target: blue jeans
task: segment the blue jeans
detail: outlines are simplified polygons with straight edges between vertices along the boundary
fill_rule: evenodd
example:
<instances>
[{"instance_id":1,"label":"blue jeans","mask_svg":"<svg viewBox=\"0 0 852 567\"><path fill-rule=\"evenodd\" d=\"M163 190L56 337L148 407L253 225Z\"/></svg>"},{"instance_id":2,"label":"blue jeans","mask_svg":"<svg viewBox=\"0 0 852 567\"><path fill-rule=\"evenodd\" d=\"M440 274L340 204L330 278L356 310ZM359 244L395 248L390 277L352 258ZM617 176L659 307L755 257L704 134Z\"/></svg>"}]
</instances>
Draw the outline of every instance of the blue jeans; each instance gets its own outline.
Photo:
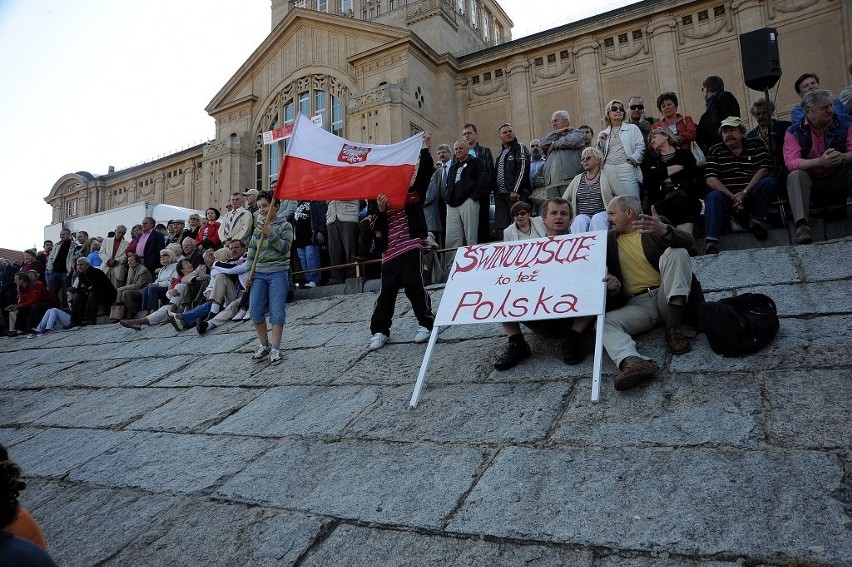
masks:
<instances>
[{"instance_id":1,"label":"blue jeans","mask_svg":"<svg viewBox=\"0 0 852 567\"><path fill-rule=\"evenodd\" d=\"M768 176L762 179L752 188L744 201L745 209L749 213L751 221L763 225L769 205L776 199L778 188L775 178ZM732 204L728 197L720 191L711 190L705 200L705 221L706 241L718 241L723 221L726 215L730 211Z\"/></svg>"},{"instance_id":2,"label":"blue jeans","mask_svg":"<svg viewBox=\"0 0 852 567\"><path fill-rule=\"evenodd\" d=\"M187 327L191 327L195 325L197 321L207 317L211 310L212 302L208 301L192 309L187 311L180 316Z\"/></svg>"},{"instance_id":3,"label":"blue jeans","mask_svg":"<svg viewBox=\"0 0 852 567\"><path fill-rule=\"evenodd\" d=\"M160 301L167 302L167 298L166 294L170 288L151 285L143 290L142 310L157 309Z\"/></svg>"},{"instance_id":4,"label":"blue jeans","mask_svg":"<svg viewBox=\"0 0 852 567\"><path fill-rule=\"evenodd\" d=\"M264 322L264 315L268 308L269 314L269 324L274 325L284 325L286 321L286 300L289 287L290 270L281 270L267 273L256 272L252 281L249 307L252 323L259 324Z\"/></svg>"},{"instance_id":5,"label":"blue jeans","mask_svg":"<svg viewBox=\"0 0 852 567\"><path fill-rule=\"evenodd\" d=\"M298 255L306 281L320 284L320 272L308 271L321 268L321 261L320 259L321 247L314 245L308 245L302 248L296 248Z\"/></svg>"},{"instance_id":6,"label":"blue jeans","mask_svg":"<svg viewBox=\"0 0 852 567\"><path fill-rule=\"evenodd\" d=\"M66 307L68 306L66 293L69 286L69 278L67 273L61 273L51 272L46 275L46 281L49 291L57 296L62 307Z\"/></svg>"}]
</instances>

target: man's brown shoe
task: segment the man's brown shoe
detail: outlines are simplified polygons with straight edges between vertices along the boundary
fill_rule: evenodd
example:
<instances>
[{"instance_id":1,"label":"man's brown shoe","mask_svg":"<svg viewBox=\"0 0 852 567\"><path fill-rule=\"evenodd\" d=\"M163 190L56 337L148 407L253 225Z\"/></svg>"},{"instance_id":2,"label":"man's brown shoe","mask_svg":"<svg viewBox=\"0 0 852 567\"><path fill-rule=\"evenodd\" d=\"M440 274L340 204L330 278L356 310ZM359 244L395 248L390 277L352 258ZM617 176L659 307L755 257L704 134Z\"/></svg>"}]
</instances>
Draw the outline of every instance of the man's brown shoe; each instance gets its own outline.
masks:
<instances>
[{"instance_id":1,"label":"man's brown shoe","mask_svg":"<svg viewBox=\"0 0 852 567\"><path fill-rule=\"evenodd\" d=\"M812 242L811 231L809 225L805 224L801 224L797 229L796 234L796 242L799 244L807 244Z\"/></svg>"},{"instance_id":2,"label":"man's brown shoe","mask_svg":"<svg viewBox=\"0 0 852 567\"><path fill-rule=\"evenodd\" d=\"M614 378L614 386L616 391L624 391L635 387L644 382L649 380L661 370L653 361L647 360L639 360L637 361L624 362L622 366L622 371Z\"/></svg>"},{"instance_id":3,"label":"man's brown shoe","mask_svg":"<svg viewBox=\"0 0 852 567\"><path fill-rule=\"evenodd\" d=\"M121 326L139 331L141 328L142 323L145 319L131 319L127 320L121 320L120 323Z\"/></svg>"},{"instance_id":4,"label":"man's brown shoe","mask_svg":"<svg viewBox=\"0 0 852 567\"><path fill-rule=\"evenodd\" d=\"M683 354L691 350L691 343L685 338L682 335L679 328L675 327L667 327L665 334L666 341L671 352L675 355Z\"/></svg>"}]
</instances>

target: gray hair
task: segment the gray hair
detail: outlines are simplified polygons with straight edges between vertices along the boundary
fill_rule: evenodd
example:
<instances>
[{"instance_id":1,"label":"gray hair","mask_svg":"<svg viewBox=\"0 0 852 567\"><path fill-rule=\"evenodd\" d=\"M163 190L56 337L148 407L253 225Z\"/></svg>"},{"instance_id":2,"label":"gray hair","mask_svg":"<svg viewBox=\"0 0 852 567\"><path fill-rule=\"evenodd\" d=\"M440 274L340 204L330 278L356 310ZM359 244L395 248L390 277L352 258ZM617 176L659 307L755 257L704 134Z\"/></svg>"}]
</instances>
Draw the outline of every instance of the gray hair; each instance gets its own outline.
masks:
<instances>
[{"instance_id":1,"label":"gray hair","mask_svg":"<svg viewBox=\"0 0 852 567\"><path fill-rule=\"evenodd\" d=\"M80 256L82 257L77 258L76 263L81 264L90 265L90 264L88 260L85 256Z\"/></svg>"},{"instance_id":2,"label":"gray hair","mask_svg":"<svg viewBox=\"0 0 852 567\"><path fill-rule=\"evenodd\" d=\"M581 157L585 157L588 155L590 155L598 160L598 161L603 162L604 158L603 153L599 148L592 146L583 149L582 154L581 152Z\"/></svg>"},{"instance_id":3,"label":"gray hair","mask_svg":"<svg viewBox=\"0 0 852 567\"><path fill-rule=\"evenodd\" d=\"M117 233L120 229L121 230L125 233L127 232L127 229L125 225L118 225L115 230L116 230Z\"/></svg>"},{"instance_id":4,"label":"gray hair","mask_svg":"<svg viewBox=\"0 0 852 567\"><path fill-rule=\"evenodd\" d=\"M447 144L443 144L439 145L436 151L445 150L450 153L452 153L452 148Z\"/></svg>"},{"instance_id":5,"label":"gray hair","mask_svg":"<svg viewBox=\"0 0 852 567\"><path fill-rule=\"evenodd\" d=\"M566 110L558 110L552 113L552 119L558 116L559 117L569 121L570 123L570 115L568 111Z\"/></svg>"},{"instance_id":6,"label":"gray hair","mask_svg":"<svg viewBox=\"0 0 852 567\"><path fill-rule=\"evenodd\" d=\"M759 98L751 104L749 111L752 116L756 117L758 109L765 107L770 114L774 114L775 110L775 104L771 100L767 102L764 98Z\"/></svg>"},{"instance_id":7,"label":"gray hair","mask_svg":"<svg viewBox=\"0 0 852 567\"><path fill-rule=\"evenodd\" d=\"M632 210L638 214L642 214L642 209L641 202L638 197L631 195L622 195L614 197L610 202L610 205L615 205L620 211L625 212Z\"/></svg>"},{"instance_id":8,"label":"gray hair","mask_svg":"<svg viewBox=\"0 0 852 567\"><path fill-rule=\"evenodd\" d=\"M802 106L804 111L806 112L816 105L816 104L825 100L833 101L834 97L833 95L829 90L823 89L816 89L805 94L802 99Z\"/></svg>"}]
</instances>

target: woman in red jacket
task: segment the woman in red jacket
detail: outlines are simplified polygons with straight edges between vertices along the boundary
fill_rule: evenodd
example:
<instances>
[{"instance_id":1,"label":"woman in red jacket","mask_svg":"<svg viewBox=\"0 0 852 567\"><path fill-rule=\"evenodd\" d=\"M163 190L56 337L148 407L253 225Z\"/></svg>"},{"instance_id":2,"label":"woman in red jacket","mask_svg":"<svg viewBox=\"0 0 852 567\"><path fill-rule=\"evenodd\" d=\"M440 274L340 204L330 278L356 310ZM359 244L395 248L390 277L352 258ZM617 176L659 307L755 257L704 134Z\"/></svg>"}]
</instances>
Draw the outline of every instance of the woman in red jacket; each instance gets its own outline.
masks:
<instances>
[{"instance_id":1,"label":"woman in red jacket","mask_svg":"<svg viewBox=\"0 0 852 567\"><path fill-rule=\"evenodd\" d=\"M30 277L27 273L19 272L13 277L18 290L18 302L7 307L7 311L16 313L17 315L13 330L8 333L12 336L17 336L25 330L34 328L40 321L47 310L53 307L60 307L57 297L49 291L43 283Z\"/></svg>"},{"instance_id":2,"label":"woman in red jacket","mask_svg":"<svg viewBox=\"0 0 852 567\"><path fill-rule=\"evenodd\" d=\"M199 230L194 240L205 249L218 249L223 246L219 238L219 228L221 224L218 220L220 217L220 213L217 209L210 207L206 211L207 222Z\"/></svg>"}]
</instances>

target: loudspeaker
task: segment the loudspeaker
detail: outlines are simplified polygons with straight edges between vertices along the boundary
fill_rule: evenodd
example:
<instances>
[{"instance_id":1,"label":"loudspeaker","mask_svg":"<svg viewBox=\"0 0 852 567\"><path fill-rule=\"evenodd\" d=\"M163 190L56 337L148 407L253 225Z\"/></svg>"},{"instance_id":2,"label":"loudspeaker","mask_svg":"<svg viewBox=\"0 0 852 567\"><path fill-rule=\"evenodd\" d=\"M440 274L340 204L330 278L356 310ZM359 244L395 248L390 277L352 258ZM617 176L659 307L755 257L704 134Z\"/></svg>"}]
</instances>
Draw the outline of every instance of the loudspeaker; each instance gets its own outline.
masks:
<instances>
[{"instance_id":1,"label":"loudspeaker","mask_svg":"<svg viewBox=\"0 0 852 567\"><path fill-rule=\"evenodd\" d=\"M774 86L780 78L782 73L780 63L777 32L775 28L766 28L739 35L744 79L745 84L752 90L763 91Z\"/></svg>"}]
</instances>

